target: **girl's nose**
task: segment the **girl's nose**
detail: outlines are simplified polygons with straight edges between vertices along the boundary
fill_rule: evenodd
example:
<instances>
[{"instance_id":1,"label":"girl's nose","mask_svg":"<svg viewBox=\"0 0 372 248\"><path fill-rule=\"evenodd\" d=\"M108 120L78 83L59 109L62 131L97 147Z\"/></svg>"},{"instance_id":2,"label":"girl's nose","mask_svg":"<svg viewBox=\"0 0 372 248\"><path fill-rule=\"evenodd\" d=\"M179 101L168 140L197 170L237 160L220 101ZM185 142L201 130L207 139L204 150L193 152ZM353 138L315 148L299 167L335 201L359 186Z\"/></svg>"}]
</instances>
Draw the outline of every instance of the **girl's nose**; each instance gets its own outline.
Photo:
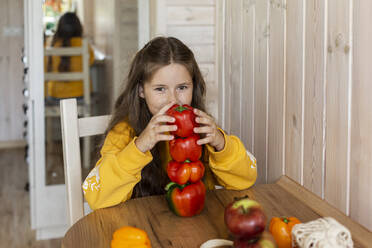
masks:
<instances>
[{"instance_id":1,"label":"girl's nose","mask_svg":"<svg viewBox=\"0 0 372 248\"><path fill-rule=\"evenodd\" d=\"M178 103L179 101L177 100L179 100L177 96L177 93L175 92L171 92L169 96L168 102L173 102L171 101Z\"/></svg>"}]
</instances>

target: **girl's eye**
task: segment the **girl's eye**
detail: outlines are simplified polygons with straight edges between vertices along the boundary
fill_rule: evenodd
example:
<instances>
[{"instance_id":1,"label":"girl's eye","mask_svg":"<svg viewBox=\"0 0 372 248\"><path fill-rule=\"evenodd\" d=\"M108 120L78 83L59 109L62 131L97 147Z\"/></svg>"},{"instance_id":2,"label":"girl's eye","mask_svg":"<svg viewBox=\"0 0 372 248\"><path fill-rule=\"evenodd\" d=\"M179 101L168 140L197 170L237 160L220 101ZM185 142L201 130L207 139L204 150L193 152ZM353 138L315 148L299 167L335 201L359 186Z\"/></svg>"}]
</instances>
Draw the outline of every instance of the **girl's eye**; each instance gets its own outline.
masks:
<instances>
[{"instance_id":1,"label":"girl's eye","mask_svg":"<svg viewBox=\"0 0 372 248\"><path fill-rule=\"evenodd\" d=\"M179 89L181 90L185 90L189 87L185 86L180 86Z\"/></svg>"},{"instance_id":2,"label":"girl's eye","mask_svg":"<svg viewBox=\"0 0 372 248\"><path fill-rule=\"evenodd\" d=\"M165 89L164 87L157 87L159 88L155 88L155 91L163 92Z\"/></svg>"}]
</instances>

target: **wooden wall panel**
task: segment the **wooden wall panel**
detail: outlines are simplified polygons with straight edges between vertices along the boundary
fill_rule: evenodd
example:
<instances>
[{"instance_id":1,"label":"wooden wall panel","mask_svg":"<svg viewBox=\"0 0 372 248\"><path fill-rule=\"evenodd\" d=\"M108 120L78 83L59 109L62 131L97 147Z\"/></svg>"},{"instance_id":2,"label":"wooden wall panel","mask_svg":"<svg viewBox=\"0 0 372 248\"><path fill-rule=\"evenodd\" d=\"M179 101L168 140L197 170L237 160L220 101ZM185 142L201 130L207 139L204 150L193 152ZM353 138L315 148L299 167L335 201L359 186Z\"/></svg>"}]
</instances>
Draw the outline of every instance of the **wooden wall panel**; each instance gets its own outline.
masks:
<instances>
[{"instance_id":1,"label":"wooden wall panel","mask_svg":"<svg viewBox=\"0 0 372 248\"><path fill-rule=\"evenodd\" d=\"M362 224L370 230L372 230L372 216L370 212L372 208L372 182L371 178L372 174L372 114L371 101L372 83L371 85L372 72L370 64L372 59L372 32L370 32L370 26L372 22L372 1L354 1L353 14L353 68L352 103L351 126L351 144L350 149L351 153L350 172L350 214L351 218Z\"/></svg>"},{"instance_id":2,"label":"wooden wall panel","mask_svg":"<svg viewBox=\"0 0 372 248\"><path fill-rule=\"evenodd\" d=\"M164 0L156 0L156 14L155 21L156 25L151 32L152 36L163 35L176 37L186 44L193 52L197 62L205 78L207 86L206 103L206 111L214 117L218 123L218 84L215 79L216 69L215 71L216 61L216 38L215 34L216 30L216 0L191 1L179 0L174 1Z\"/></svg>"},{"instance_id":3,"label":"wooden wall panel","mask_svg":"<svg viewBox=\"0 0 372 248\"><path fill-rule=\"evenodd\" d=\"M369 213L372 206L372 165L372 113L370 92L372 92L370 63L372 59L372 32L368 31L372 20L372 4L367 1L333 0L269 0L265 1L243 0L243 8L240 1L225 1L225 27L223 39L223 82L218 83L223 86L223 92L218 92L224 108L222 112L226 129L239 134L246 146L256 156L258 164L258 183L272 182L284 172L288 176L354 219L372 231L372 217ZM239 48L243 57L240 59Z\"/></svg>"},{"instance_id":4,"label":"wooden wall panel","mask_svg":"<svg viewBox=\"0 0 372 248\"><path fill-rule=\"evenodd\" d=\"M286 41L286 98L285 131L285 174L302 185L302 151L303 121L302 113L303 89L303 51L304 47L303 32L303 20L304 0L287 0Z\"/></svg>"},{"instance_id":5,"label":"wooden wall panel","mask_svg":"<svg viewBox=\"0 0 372 248\"><path fill-rule=\"evenodd\" d=\"M269 43L268 82L268 118L267 161L267 182L275 182L283 174L284 166L283 159L284 137L284 133L283 129L284 125L284 111L285 79L284 75L285 61L284 53L285 49L284 39L285 33L285 1L283 0L270 1L269 24L270 28Z\"/></svg>"},{"instance_id":6,"label":"wooden wall panel","mask_svg":"<svg viewBox=\"0 0 372 248\"><path fill-rule=\"evenodd\" d=\"M189 5L194 6L202 5L204 6L213 5L215 4L215 0L201 0L203 1L197 0L165 0L167 1L167 5L170 6L184 5L185 6Z\"/></svg>"},{"instance_id":7,"label":"wooden wall panel","mask_svg":"<svg viewBox=\"0 0 372 248\"><path fill-rule=\"evenodd\" d=\"M230 80L231 70L231 64L232 60L231 53L232 47L231 42L233 38L232 35L232 7L231 9L232 1L224 1L225 5L225 9L224 11L225 17L224 30L225 28L224 37L224 56L220 62L224 67L223 72L224 70L223 77L224 75L222 86L223 84L223 97L224 101L223 110L223 115L224 121L223 125L226 131L230 133L231 119L231 105L230 101L231 97L231 88L229 83L231 79Z\"/></svg>"},{"instance_id":8,"label":"wooden wall panel","mask_svg":"<svg viewBox=\"0 0 372 248\"><path fill-rule=\"evenodd\" d=\"M242 115L241 119L242 123L241 135L240 137L247 149L251 152L253 152L254 134L253 136L254 120L254 77L255 45L255 4L248 0L244 0L243 3L243 15L242 42L243 43L242 52L243 56L242 61L242 93L244 97L241 98L242 104L242 109L241 113Z\"/></svg>"},{"instance_id":9,"label":"wooden wall panel","mask_svg":"<svg viewBox=\"0 0 372 248\"><path fill-rule=\"evenodd\" d=\"M303 185L311 191L321 197L323 196L324 168L324 161L323 150L325 146L323 139L325 133L325 129L323 121L324 114L325 74L325 35L325 25L326 17L325 13L326 1L322 0L308 0L306 3L306 16L305 49L305 84L304 129L304 151L303 174Z\"/></svg>"},{"instance_id":10,"label":"wooden wall panel","mask_svg":"<svg viewBox=\"0 0 372 248\"><path fill-rule=\"evenodd\" d=\"M327 66L326 109L326 160L325 183L325 199L343 212L347 214L349 189L348 186L348 141L348 135L349 79L350 42L349 38L350 30L349 22L350 0L330 0L328 3L328 26L327 39L328 45Z\"/></svg>"},{"instance_id":11,"label":"wooden wall panel","mask_svg":"<svg viewBox=\"0 0 372 248\"><path fill-rule=\"evenodd\" d=\"M258 166L258 174L257 183L267 183L267 145L268 133L267 129L268 109L268 74L269 36L270 29L268 20L269 5L269 1L254 1L244 0L242 1L225 1L225 23L224 72L225 76L224 81L223 95L224 99L224 123L226 130L240 137L247 149L251 151L256 157ZM283 89L284 71L284 66L281 71L282 75L282 85L278 87Z\"/></svg>"},{"instance_id":12,"label":"wooden wall panel","mask_svg":"<svg viewBox=\"0 0 372 248\"><path fill-rule=\"evenodd\" d=\"M218 118L218 94L219 94L218 90L218 86L217 82L215 78L215 65L213 64L199 64L200 69L203 76L205 80L207 88L206 95L206 107L209 112L207 113L211 115L215 118Z\"/></svg>"},{"instance_id":13,"label":"wooden wall panel","mask_svg":"<svg viewBox=\"0 0 372 248\"><path fill-rule=\"evenodd\" d=\"M169 6L167 9L167 23L170 25L191 25L189 24L198 25L213 25L215 22L215 10L214 6L209 6L205 7L203 6L199 7L190 6L186 7L182 6L177 7Z\"/></svg>"},{"instance_id":14,"label":"wooden wall panel","mask_svg":"<svg viewBox=\"0 0 372 248\"><path fill-rule=\"evenodd\" d=\"M216 61L215 66L215 80L216 80L215 84L219 90L217 96L217 113L214 117L218 119L216 123L222 128L225 129L225 101L224 96L225 92L224 83L224 70L225 66L223 62L225 54L226 47L225 42L225 30L226 32L225 25L226 21L225 8L225 1L217 1L215 6L216 10L216 17L215 40L216 44L215 49L216 53L215 54Z\"/></svg>"},{"instance_id":15,"label":"wooden wall panel","mask_svg":"<svg viewBox=\"0 0 372 248\"><path fill-rule=\"evenodd\" d=\"M231 9L232 13L234 13L231 17L231 31L234 35L234 39L231 39L231 63L230 80L226 83L230 85L231 95L230 103L232 108L230 116L231 120L230 129L230 133L239 137L241 136L241 120L242 112L241 114L242 100L242 92L241 88L242 84L242 71L241 67L242 63L242 31L242 3L244 3L241 0L237 1L231 1Z\"/></svg>"},{"instance_id":16,"label":"wooden wall panel","mask_svg":"<svg viewBox=\"0 0 372 248\"><path fill-rule=\"evenodd\" d=\"M209 63L210 64L214 64L215 60L215 48L214 44L191 44L186 41L188 40L183 40L183 41L193 52L198 63L199 64L205 64Z\"/></svg>"},{"instance_id":17,"label":"wooden wall panel","mask_svg":"<svg viewBox=\"0 0 372 248\"><path fill-rule=\"evenodd\" d=\"M267 108L267 101L268 79L267 75L268 69L268 40L269 34L268 11L268 1L256 1L255 37L255 49L254 88L254 139L253 152L257 160L257 168L258 174L257 183L263 183L267 182Z\"/></svg>"},{"instance_id":18,"label":"wooden wall panel","mask_svg":"<svg viewBox=\"0 0 372 248\"><path fill-rule=\"evenodd\" d=\"M186 40L190 43L193 44L197 44L202 42L204 44L214 44L215 42L215 27L213 26L169 26L167 32L169 36L174 36L181 40Z\"/></svg>"}]
</instances>

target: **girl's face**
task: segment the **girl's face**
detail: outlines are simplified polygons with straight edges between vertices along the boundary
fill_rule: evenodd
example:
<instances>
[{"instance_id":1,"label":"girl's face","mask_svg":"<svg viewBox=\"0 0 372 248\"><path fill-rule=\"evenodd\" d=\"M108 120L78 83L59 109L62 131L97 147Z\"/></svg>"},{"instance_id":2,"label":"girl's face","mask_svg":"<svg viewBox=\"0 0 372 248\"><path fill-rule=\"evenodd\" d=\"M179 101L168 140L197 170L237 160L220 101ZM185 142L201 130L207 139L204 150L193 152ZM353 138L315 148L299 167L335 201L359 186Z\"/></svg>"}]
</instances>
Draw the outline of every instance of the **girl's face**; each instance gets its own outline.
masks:
<instances>
[{"instance_id":1,"label":"girl's face","mask_svg":"<svg viewBox=\"0 0 372 248\"><path fill-rule=\"evenodd\" d=\"M157 70L149 81L145 82L143 88L141 86L139 96L144 98L152 115L154 115L159 112L160 109L172 101L179 104L186 104L191 105L193 90L193 85L192 78L185 66L176 63L172 63Z\"/></svg>"}]
</instances>

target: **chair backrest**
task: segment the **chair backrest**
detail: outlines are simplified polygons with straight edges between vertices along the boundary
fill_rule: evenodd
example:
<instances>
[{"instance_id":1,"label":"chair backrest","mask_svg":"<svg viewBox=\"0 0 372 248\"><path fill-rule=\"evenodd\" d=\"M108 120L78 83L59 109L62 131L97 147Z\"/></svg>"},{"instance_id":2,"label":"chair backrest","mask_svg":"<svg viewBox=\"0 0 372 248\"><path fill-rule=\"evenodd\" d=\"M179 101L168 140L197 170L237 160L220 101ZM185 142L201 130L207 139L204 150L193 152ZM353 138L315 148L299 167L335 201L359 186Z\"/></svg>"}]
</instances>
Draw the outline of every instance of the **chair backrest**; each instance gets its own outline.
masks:
<instances>
[{"instance_id":1,"label":"chair backrest","mask_svg":"<svg viewBox=\"0 0 372 248\"><path fill-rule=\"evenodd\" d=\"M78 138L102 134L104 133L111 117L110 115L90 117L78 118L77 106L77 102L75 98L60 100L61 125L62 133L64 168L67 199L68 224L71 226L73 224L79 219L84 216L84 208L82 188L82 170L80 150L80 139Z\"/></svg>"},{"instance_id":2,"label":"chair backrest","mask_svg":"<svg viewBox=\"0 0 372 248\"><path fill-rule=\"evenodd\" d=\"M49 72L45 73L45 80L47 81L51 80L60 81L72 81L83 80L84 103L89 106L91 102L90 91L89 68L89 58L90 54L89 53L88 42L86 38L82 38L82 47L48 47L44 49L44 56L77 56L82 55L83 72Z\"/></svg>"}]
</instances>

